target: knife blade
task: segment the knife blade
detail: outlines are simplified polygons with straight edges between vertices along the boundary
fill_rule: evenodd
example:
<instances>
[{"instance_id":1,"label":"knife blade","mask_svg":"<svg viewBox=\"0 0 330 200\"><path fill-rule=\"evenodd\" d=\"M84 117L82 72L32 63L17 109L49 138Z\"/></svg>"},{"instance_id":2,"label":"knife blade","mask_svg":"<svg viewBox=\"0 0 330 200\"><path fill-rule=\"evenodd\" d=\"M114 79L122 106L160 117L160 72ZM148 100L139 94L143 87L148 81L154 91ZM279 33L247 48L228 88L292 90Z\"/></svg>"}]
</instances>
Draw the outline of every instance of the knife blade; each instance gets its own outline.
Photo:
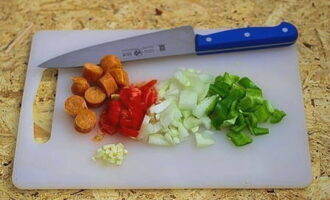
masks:
<instances>
[{"instance_id":1,"label":"knife blade","mask_svg":"<svg viewBox=\"0 0 330 200\"><path fill-rule=\"evenodd\" d=\"M64 54L46 61L39 65L39 67L46 68L56 68L79 67L88 62L97 64L104 55L111 54L118 56L123 62L137 60L179 55L193 54L200 55L227 52L268 48L275 47L288 46L294 44L298 36L298 32L294 25L287 22L283 22L275 27L251 27L228 30L206 35L195 34L192 26L185 26L172 29L159 31L119 40L109 42L81 49Z\"/></svg>"}]
</instances>

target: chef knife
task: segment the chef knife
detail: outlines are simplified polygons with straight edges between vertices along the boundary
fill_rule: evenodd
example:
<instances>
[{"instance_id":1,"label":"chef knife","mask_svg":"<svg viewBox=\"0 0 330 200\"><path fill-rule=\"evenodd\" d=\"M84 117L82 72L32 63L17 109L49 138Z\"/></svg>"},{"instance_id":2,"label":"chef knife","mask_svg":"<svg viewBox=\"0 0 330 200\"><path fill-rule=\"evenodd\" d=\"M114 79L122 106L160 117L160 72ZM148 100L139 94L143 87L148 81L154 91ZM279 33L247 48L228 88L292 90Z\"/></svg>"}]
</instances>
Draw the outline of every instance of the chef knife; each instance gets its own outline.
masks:
<instances>
[{"instance_id":1,"label":"chef knife","mask_svg":"<svg viewBox=\"0 0 330 200\"><path fill-rule=\"evenodd\" d=\"M250 27L227 30L207 35L203 35L195 34L192 26L185 26L172 29L159 31L114 41L104 43L70 52L51 59L39 65L39 67L46 68L54 68L77 67L82 66L85 62L97 63L105 54L113 54L117 56L123 61L129 61L170 56L192 54L200 55L235 51L259 49L292 45L296 40L298 36L298 32L294 25L287 22L283 22L278 25L271 27Z\"/></svg>"}]
</instances>

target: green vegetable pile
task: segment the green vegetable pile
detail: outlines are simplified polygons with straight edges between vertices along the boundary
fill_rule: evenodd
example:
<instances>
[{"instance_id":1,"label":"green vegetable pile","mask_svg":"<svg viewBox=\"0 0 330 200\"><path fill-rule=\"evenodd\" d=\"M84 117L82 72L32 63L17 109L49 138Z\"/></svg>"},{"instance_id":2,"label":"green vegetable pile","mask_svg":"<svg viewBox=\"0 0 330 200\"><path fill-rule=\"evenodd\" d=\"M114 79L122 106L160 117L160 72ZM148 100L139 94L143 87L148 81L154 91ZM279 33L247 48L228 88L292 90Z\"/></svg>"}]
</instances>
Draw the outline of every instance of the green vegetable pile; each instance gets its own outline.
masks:
<instances>
[{"instance_id":1,"label":"green vegetable pile","mask_svg":"<svg viewBox=\"0 0 330 200\"><path fill-rule=\"evenodd\" d=\"M264 122L279 123L286 114L285 112L273 107L270 102L263 97L262 90L252 81L246 77L241 78L238 76L230 74L226 72L223 76L217 76L214 82L209 87L208 96L218 95L220 97L211 113L209 115L213 127L219 130L224 128L228 129L227 137L237 146L242 146L251 143L253 140L250 135L245 133L245 128L249 131L251 135L257 136L260 135L269 134L269 128L260 127L259 124Z\"/></svg>"}]
</instances>

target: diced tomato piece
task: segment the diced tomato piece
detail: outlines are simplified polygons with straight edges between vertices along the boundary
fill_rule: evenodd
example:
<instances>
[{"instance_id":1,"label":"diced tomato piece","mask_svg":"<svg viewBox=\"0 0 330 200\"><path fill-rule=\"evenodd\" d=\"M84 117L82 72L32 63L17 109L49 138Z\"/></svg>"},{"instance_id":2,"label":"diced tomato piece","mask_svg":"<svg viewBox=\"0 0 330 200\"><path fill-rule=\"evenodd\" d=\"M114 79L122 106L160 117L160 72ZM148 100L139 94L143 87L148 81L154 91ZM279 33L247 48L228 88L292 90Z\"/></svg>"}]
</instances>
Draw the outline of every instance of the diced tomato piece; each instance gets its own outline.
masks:
<instances>
[{"instance_id":1,"label":"diced tomato piece","mask_svg":"<svg viewBox=\"0 0 330 200\"><path fill-rule=\"evenodd\" d=\"M143 111L139 106L136 106L130 105L127 110L123 110L122 116L119 123L121 127L126 127L131 128L140 129L141 124L143 120L145 113L144 109Z\"/></svg>"},{"instance_id":2,"label":"diced tomato piece","mask_svg":"<svg viewBox=\"0 0 330 200\"><path fill-rule=\"evenodd\" d=\"M119 129L119 133L125 136L136 138L137 137L139 133L138 130L128 128L124 127L120 127Z\"/></svg>"},{"instance_id":3,"label":"diced tomato piece","mask_svg":"<svg viewBox=\"0 0 330 200\"><path fill-rule=\"evenodd\" d=\"M118 124L121 112L121 103L119 101L113 100L109 102L107 112L107 119L110 124L114 126L116 126Z\"/></svg>"},{"instance_id":4,"label":"diced tomato piece","mask_svg":"<svg viewBox=\"0 0 330 200\"><path fill-rule=\"evenodd\" d=\"M133 117L131 118L140 117L144 116L144 115L146 111L146 110L143 106L139 105L130 105L128 108L128 110L130 114Z\"/></svg>"},{"instance_id":5,"label":"diced tomato piece","mask_svg":"<svg viewBox=\"0 0 330 200\"><path fill-rule=\"evenodd\" d=\"M142 102L141 95L142 93L140 89L138 88L131 87L129 88L125 88L120 91L120 99L122 103L126 106L130 105L131 104L140 104L141 100Z\"/></svg>"},{"instance_id":6,"label":"diced tomato piece","mask_svg":"<svg viewBox=\"0 0 330 200\"><path fill-rule=\"evenodd\" d=\"M120 112L118 115L114 113L109 112L107 113L108 123L113 126L117 126L119 122Z\"/></svg>"},{"instance_id":7,"label":"diced tomato piece","mask_svg":"<svg viewBox=\"0 0 330 200\"><path fill-rule=\"evenodd\" d=\"M157 80L152 80L150 81L142 86L141 85L140 89L142 92L151 88L157 83Z\"/></svg>"},{"instance_id":8,"label":"diced tomato piece","mask_svg":"<svg viewBox=\"0 0 330 200\"><path fill-rule=\"evenodd\" d=\"M157 80L152 80L145 84L140 87L132 86L121 88L119 94L120 97L119 100L110 100L106 110L100 117L99 125L101 130L109 134L113 134L117 132L117 131L123 135L130 137L137 137L139 133L138 131L140 128L144 118L147 109L157 101L157 92L154 86L157 82Z\"/></svg>"},{"instance_id":9,"label":"diced tomato piece","mask_svg":"<svg viewBox=\"0 0 330 200\"><path fill-rule=\"evenodd\" d=\"M131 116L129 111L127 110L129 109L123 108L120 114L120 119L131 119Z\"/></svg>"},{"instance_id":10,"label":"diced tomato piece","mask_svg":"<svg viewBox=\"0 0 330 200\"><path fill-rule=\"evenodd\" d=\"M123 127L135 129L137 128L136 125L135 125L133 120L123 119L121 119L120 122L120 127Z\"/></svg>"},{"instance_id":11,"label":"diced tomato piece","mask_svg":"<svg viewBox=\"0 0 330 200\"><path fill-rule=\"evenodd\" d=\"M120 109L122 106L120 101L118 100L110 100L109 102L108 100L107 109L108 111L112 109Z\"/></svg>"},{"instance_id":12,"label":"diced tomato piece","mask_svg":"<svg viewBox=\"0 0 330 200\"><path fill-rule=\"evenodd\" d=\"M129 88L123 88L120 92L120 100L123 104L123 105L127 106L129 103L130 102L129 97L130 97Z\"/></svg>"},{"instance_id":13,"label":"diced tomato piece","mask_svg":"<svg viewBox=\"0 0 330 200\"><path fill-rule=\"evenodd\" d=\"M148 108L155 103L156 103L157 97L157 92L154 88L150 88L152 89L149 89L145 95L144 99L145 103Z\"/></svg>"},{"instance_id":14,"label":"diced tomato piece","mask_svg":"<svg viewBox=\"0 0 330 200\"><path fill-rule=\"evenodd\" d=\"M106 113L107 115L107 112L103 112L100 117L99 122L99 126L101 131L105 133L107 133L111 135L115 134L117 131L117 130L116 126L114 126L110 125L110 124L107 120Z\"/></svg>"},{"instance_id":15,"label":"diced tomato piece","mask_svg":"<svg viewBox=\"0 0 330 200\"><path fill-rule=\"evenodd\" d=\"M135 87L131 87L130 90L131 88L130 95L131 93L131 97L134 97L132 98L139 96L141 96L142 93L140 89Z\"/></svg>"},{"instance_id":16,"label":"diced tomato piece","mask_svg":"<svg viewBox=\"0 0 330 200\"><path fill-rule=\"evenodd\" d=\"M107 124L102 124L104 125L100 126L100 130L104 133L106 133L110 135L114 135L117 131L117 128Z\"/></svg>"},{"instance_id":17,"label":"diced tomato piece","mask_svg":"<svg viewBox=\"0 0 330 200\"><path fill-rule=\"evenodd\" d=\"M129 104L127 106L128 108L135 107L136 107L143 110L144 109L146 109L145 106L144 102L141 96L136 96L138 97L135 97L131 99Z\"/></svg>"},{"instance_id":18,"label":"diced tomato piece","mask_svg":"<svg viewBox=\"0 0 330 200\"><path fill-rule=\"evenodd\" d=\"M158 94L155 88L152 88L152 95L150 95L150 99L148 100L149 106L150 106L156 103L156 102L158 98Z\"/></svg>"}]
</instances>

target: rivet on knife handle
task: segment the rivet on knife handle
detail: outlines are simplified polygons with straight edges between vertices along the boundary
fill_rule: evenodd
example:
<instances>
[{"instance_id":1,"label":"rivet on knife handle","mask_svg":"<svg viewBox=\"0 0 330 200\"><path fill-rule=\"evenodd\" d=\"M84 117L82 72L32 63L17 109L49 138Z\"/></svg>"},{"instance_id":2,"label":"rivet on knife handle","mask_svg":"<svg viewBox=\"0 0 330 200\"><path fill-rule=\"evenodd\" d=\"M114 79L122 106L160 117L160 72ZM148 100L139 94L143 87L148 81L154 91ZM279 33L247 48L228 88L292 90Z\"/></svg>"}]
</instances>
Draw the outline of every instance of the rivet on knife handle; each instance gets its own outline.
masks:
<instances>
[{"instance_id":1,"label":"rivet on knife handle","mask_svg":"<svg viewBox=\"0 0 330 200\"><path fill-rule=\"evenodd\" d=\"M283 22L277 26L271 27L253 27L234 29L215 33L208 35L201 35L197 34L195 39L196 45L196 54L200 55L207 54L225 52L259 49L274 47L287 46L294 44L298 36L298 32L295 26L287 22Z\"/></svg>"}]
</instances>

